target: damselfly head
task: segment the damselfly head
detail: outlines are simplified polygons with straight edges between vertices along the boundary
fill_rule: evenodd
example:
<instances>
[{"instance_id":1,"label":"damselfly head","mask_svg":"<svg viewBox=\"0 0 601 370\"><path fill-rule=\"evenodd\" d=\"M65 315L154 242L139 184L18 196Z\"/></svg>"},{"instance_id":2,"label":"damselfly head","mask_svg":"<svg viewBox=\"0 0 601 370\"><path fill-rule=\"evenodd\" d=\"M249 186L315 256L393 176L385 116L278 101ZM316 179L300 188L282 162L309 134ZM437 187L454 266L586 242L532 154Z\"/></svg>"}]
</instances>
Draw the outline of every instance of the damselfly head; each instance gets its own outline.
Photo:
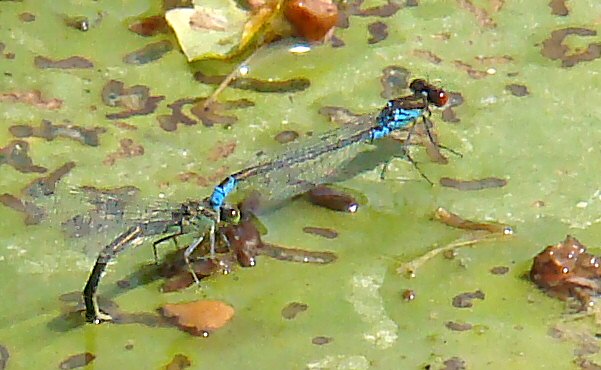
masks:
<instances>
[{"instance_id":1,"label":"damselfly head","mask_svg":"<svg viewBox=\"0 0 601 370\"><path fill-rule=\"evenodd\" d=\"M430 89L428 92L428 100L438 107L441 107L447 104L449 97L444 90L436 88L437 89Z\"/></svg>"},{"instance_id":2,"label":"damselfly head","mask_svg":"<svg viewBox=\"0 0 601 370\"><path fill-rule=\"evenodd\" d=\"M227 223L234 224L235 224L239 223L240 219L240 214L239 210L235 207L229 205L225 205L221 207L221 220Z\"/></svg>"},{"instance_id":3,"label":"damselfly head","mask_svg":"<svg viewBox=\"0 0 601 370\"><path fill-rule=\"evenodd\" d=\"M430 86L424 79L415 79L410 83L409 88L417 95L426 95L428 94L428 90Z\"/></svg>"},{"instance_id":4,"label":"damselfly head","mask_svg":"<svg viewBox=\"0 0 601 370\"><path fill-rule=\"evenodd\" d=\"M438 107L444 106L448 101L448 96L444 90L433 85L429 83L423 79L415 79L410 83L409 87L413 92L416 95L422 96L424 98L430 103Z\"/></svg>"}]
</instances>

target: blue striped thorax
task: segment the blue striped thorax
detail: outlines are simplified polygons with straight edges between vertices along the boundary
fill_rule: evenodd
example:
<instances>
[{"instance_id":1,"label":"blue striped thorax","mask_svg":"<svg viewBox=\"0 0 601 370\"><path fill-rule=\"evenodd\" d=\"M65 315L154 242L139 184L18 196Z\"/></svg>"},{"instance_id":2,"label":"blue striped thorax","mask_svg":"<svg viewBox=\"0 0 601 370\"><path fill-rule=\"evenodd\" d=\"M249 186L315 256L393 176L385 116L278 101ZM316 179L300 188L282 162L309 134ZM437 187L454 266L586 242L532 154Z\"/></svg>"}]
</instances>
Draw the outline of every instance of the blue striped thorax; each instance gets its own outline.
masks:
<instances>
[{"instance_id":1,"label":"blue striped thorax","mask_svg":"<svg viewBox=\"0 0 601 370\"><path fill-rule=\"evenodd\" d=\"M388 136L391 132L408 126L424 114L424 109L420 107L407 108L406 105L407 101L403 99L395 99L387 102L386 106L381 111L377 118L378 127L373 129L372 140L379 139Z\"/></svg>"}]
</instances>

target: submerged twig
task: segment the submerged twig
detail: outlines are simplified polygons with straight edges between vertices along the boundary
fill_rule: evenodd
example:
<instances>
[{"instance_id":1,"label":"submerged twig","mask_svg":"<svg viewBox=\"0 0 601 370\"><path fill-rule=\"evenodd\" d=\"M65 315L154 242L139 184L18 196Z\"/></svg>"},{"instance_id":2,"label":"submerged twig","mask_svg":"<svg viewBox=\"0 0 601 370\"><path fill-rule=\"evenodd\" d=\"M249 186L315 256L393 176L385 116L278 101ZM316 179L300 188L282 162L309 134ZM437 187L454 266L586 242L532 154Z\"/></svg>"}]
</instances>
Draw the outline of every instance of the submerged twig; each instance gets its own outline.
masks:
<instances>
[{"instance_id":1,"label":"submerged twig","mask_svg":"<svg viewBox=\"0 0 601 370\"><path fill-rule=\"evenodd\" d=\"M245 66L249 64L252 59L257 55L259 51L263 49L263 45L254 51L233 70L227 75L219 85L215 91L207 98L203 104L203 109L206 111L217 98L220 93L231 84L234 80L242 75L246 74L248 72L242 72L242 70Z\"/></svg>"},{"instance_id":2,"label":"submerged twig","mask_svg":"<svg viewBox=\"0 0 601 370\"><path fill-rule=\"evenodd\" d=\"M396 272L410 277L414 277L417 269L436 256L440 254L457 248L473 246L480 243L494 241L504 237L513 235L513 228L509 225L498 223L480 223L464 219L457 215L439 206L435 213L434 219L452 227L466 230L470 230L475 232L472 238L467 240L460 239L443 246L434 249L408 262L402 264L397 268Z\"/></svg>"}]
</instances>

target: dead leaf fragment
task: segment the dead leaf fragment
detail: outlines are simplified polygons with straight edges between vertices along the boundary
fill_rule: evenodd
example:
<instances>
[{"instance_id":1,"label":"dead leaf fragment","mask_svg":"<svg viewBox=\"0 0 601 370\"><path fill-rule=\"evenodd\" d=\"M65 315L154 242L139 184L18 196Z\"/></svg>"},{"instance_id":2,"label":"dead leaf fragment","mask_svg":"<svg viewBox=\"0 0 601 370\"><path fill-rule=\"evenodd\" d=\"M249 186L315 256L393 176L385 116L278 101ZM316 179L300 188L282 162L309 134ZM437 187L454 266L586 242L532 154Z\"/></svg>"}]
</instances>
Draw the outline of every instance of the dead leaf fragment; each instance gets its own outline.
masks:
<instances>
[{"instance_id":1,"label":"dead leaf fragment","mask_svg":"<svg viewBox=\"0 0 601 370\"><path fill-rule=\"evenodd\" d=\"M338 19L338 7L330 0L290 0L285 3L284 13L287 19L294 27L298 34L310 41L321 41L336 24Z\"/></svg>"},{"instance_id":2,"label":"dead leaf fragment","mask_svg":"<svg viewBox=\"0 0 601 370\"><path fill-rule=\"evenodd\" d=\"M202 336L206 336L208 332L211 332L222 327L229 322L234 315L235 311L233 307L221 301L201 300L187 303L171 304L165 304L162 309L161 312L164 317L173 319L177 326L193 335Z\"/></svg>"}]
</instances>

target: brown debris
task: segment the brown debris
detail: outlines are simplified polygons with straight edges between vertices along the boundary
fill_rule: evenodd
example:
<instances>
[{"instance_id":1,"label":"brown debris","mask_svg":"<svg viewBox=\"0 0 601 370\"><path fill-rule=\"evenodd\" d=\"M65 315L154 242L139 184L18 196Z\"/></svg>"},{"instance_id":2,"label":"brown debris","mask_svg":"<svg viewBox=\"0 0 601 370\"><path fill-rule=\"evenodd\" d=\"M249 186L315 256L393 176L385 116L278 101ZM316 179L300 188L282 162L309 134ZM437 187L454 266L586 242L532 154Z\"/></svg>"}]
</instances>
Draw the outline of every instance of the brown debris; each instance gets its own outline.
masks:
<instances>
[{"instance_id":1,"label":"brown debris","mask_svg":"<svg viewBox=\"0 0 601 370\"><path fill-rule=\"evenodd\" d=\"M166 292L179 290L192 285L195 281L190 271L191 267L199 279L220 273L229 274L237 264L243 267L251 267L256 265L256 256L263 255L284 261L303 263L326 264L335 261L336 257L333 253L325 252L314 252L297 249L282 247L262 242L259 231L253 223L245 219L243 213L243 221L237 224L232 224L218 229L218 234L226 238L217 238L216 248L217 256L213 258L201 258L208 254L210 249L209 238L205 238L195 251L191 259L190 267L186 264L183 255L185 247L168 256L159 268L159 275L168 279L161 289Z\"/></svg>"},{"instance_id":2,"label":"brown debris","mask_svg":"<svg viewBox=\"0 0 601 370\"><path fill-rule=\"evenodd\" d=\"M529 95L529 93L528 89L525 85L515 84L510 84L506 86L506 91L510 92L513 96L521 97Z\"/></svg>"},{"instance_id":3,"label":"brown debris","mask_svg":"<svg viewBox=\"0 0 601 370\"><path fill-rule=\"evenodd\" d=\"M89 69L94 67L94 64L89 60L83 57L79 56L73 56L68 58L55 60L42 56L36 56L34 59L34 63L37 68L42 69Z\"/></svg>"},{"instance_id":4,"label":"brown debris","mask_svg":"<svg viewBox=\"0 0 601 370\"><path fill-rule=\"evenodd\" d=\"M434 219L443 223L451 227L468 230L472 230L471 235L468 239L461 238L453 242L443 246L439 246L416 258L408 262L403 263L396 269L397 273L405 275L409 277L415 277L417 269L436 256L443 254L447 259L451 259L455 257L454 250L463 247L471 247L481 243L494 241L503 238L512 236L514 231L511 226L499 223L489 222L491 223L479 223L464 219L457 215L439 206L434 215Z\"/></svg>"},{"instance_id":5,"label":"brown debris","mask_svg":"<svg viewBox=\"0 0 601 370\"><path fill-rule=\"evenodd\" d=\"M601 290L601 270L599 258L586 252L586 247L569 234L564 241L552 246L549 246L535 257L530 272L530 279L551 296L564 300L575 297L581 304L582 309L586 308L591 302L591 296L599 294Z\"/></svg>"},{"instance_id":6,"label":"brown debris","mask_svg":"<svg viewBox=\"0 0 601 370\"><path fill-rule=\"evenodd\" d=\"M510 84L506 86L505 85L505 90L510 91L511 95L520 97L529 95L528 88L527 86L516 84Z\"/></svg>"},{"instance_id":7,"label":"brown debris","mask_svg":"<svg viewBox=\"0 0 601 370\"><path fill-rule=\"evenodd\" d=\"M102 164L113 166L118 159L128 158L136 156L140 156L144 154L144 146L134 143L132 139L127 138L120 140L120 149L113 153L109 154Z\"/></svg>"},{"instance_id":8,"label":"brown debris","mask_svg":"<svg viewBox=\"0 0 601 370\"><path fill-rule=\"evenodd\" d=\"M375 44L386 39L388 36L388 26L384 23L379 21L368 24L368 30L370 37L368 40L368 44Z\"/></svg>"},{"instance_id":9,"label":"brown debris","mask_svg":"<svg viewBox=\"0 0 601 370\"><path fill-rule=\"evenodd\" d=\"M296 78L285 80L271 80L267 81L253 78L243 77L237 77L227 86L239 89L265 93L290 93L303 91L310 87L310 80L305 78ZM194 74L194 80L202 83L212 85L220 85L227 76L221 75L208 76L199 71Z\"/></svg>"},{"instance_id":10,"label":"brown debris","mask_svg":"<svg viewBox=\"0 0 601 370\"><path fill-rule=\"evenodd\" d=\"M410 289L405 289L402 293L401 295L404 301L408 302L412 301L416 299L416 294L414 290Z\"/></svg>"},{"instance_id":11,"label":"brown debris","mask_svg":"<svg viewBox=\"0 0 601 370\"><path fill-rule=\"evenodd\" d=\"M394 15L401 9L401 5L396 2L392 1L388 1L387 4L373 7L362 10L356 15L366 17L371 17L373 16L385 18L390 17Z\"/></svg>"},{"instance_id":12,"label":"brown debris","mask_svg":"<svg viewBox=\"0 0 601 370\"><path fill-rule=\"evenodd\" d=\"M589 43L586 49L580 53L568 54L570 50L568 46L564 45L563 42L568 36L573 35L585 37L590 36L596 36L597 32L591 29L576 27L568 27L562 29L556 30L552 32L550 37L543 42L541 53L544 57L554 60L558 59L562 61L562 67L567 68L572 67L582 62L595 60L601 56L601 43Z\"/></svg>"},{"instance_id":13,"label":"brown debris","mask_svg":"<svg viewBox=\"0 0 601 370\"><path fill-rule=\"evenodd\" d=\"M330 343L335 339L331 337L319 336L318 336L313 338L312 339L312 344L319 345L325 345Z\"/></svg>"},{"instance_id":14,"label":"brown debris","mask_svg":"<svg viewBox=\"0 0 601 370\"><path fill-rule=\"evenodd\" d=\"M252 267L256 265L256 258L264 244L261 238L260 234L255 225L248 221L244 221L236 225L231 225L225 228L223 232L230 244L230 248L234 253L239 264L243 267Z\"/></svg>"},{"instance_id":15,"label":"brown debris","mask_svg":"<svg viewBox=\"0 0 601 370\"><path fill-rule=\"evenodd\" d=\"M64 19L64 23L69 27L80 31L85 32L89 30L91 26L90 20L85 16L65 16Z\"/></svg>"},{"instance_id":16,"label":"brown debris","mask_svg":"<svg viewBox=\"0 0 601 370\"><path fill-rule=\"evenodd\" d=\"M504 275L508 273L509 271L509 267L505 266L496 266L492 268L491 267L490 272L494 275Z\"/></svg>"},{"instance_id":17,"label":"brown debris","mask_svg":"<svg viewBox=\"0 0 601 370\"><path fill-rule=\"evenodd\" d=\"M233 307L221 301L200 300L194 302L174 304L165 304L161 310L161 314L165 317L170 319L182 330L196 336L208 336L209 333L222 327L228 323L234 315L235 311Z\"/></svg>"},{"instance_id":18,"label":"brown debris","mask_svg":"<svg viewBox=\"0 0 601 370\"><path fill-rule=\"evenodd\" d=\"M466 369L466 365L464 360L458 357L452 357L442 362L446 366L441 370L464 370Z\"/></svg>"},{"instance_id":19,"label":"brown debris","mask_svg":"<svg viewBox=\"0 0 601 370\"><path fill-rule=\"evenodd\" d=\"M450 123L457 123L461 121L457 116L453 108L459 106L464 103L464 99L460 92L447 92L448 98L449 96L448 102L449 101L446 107L442 112L442 121Z\"/></svg>"},{"instance_id":20,"label":"brown debris","mask_svg":"<svg viewBox=\"0 0 601 370\"><path fill-rule=\"evenodd\" d=\"M304 312L308 309L308 305L303 303L296 302L292 302L287 305L281 310L281 314L284 319L289 320L295 319L300 313Z\"/></svg>"},{"instance_id":21,"label":"brown debris","mask_svg":"<svg viewBox=\"0 0 601 370\"><path fill-rule=\"evenodd\" d=\"M200 119L205 126L210 127L214 126L216 124L231 125L238 120L236 116L228 115L223 115L225 108L224 104L222 104L216 101L212 101L210 105L205 107L204 102L196 104L192 107L191 111L194 115Z\"/></svg>"},{"instance_id":22,"label":"brown debris","mask_svg":"<svg viewBox=\"0 0 601 370\"><path fill-rule=\"evenodd\" d=\"M330 0L291 0L284 3L284 13L286 18L293 26L298 35L310 41L320 41L329 36L327 36L338 21L338 7Z\"/></svg>"},{"instance_id":23,"label":"brown debris","mask_svg":"<svg viewBox=\"0 0 601 370\"><path fill-rule=\"evenodd\" d=\"M192 5L194 5L192 0L162 0L163 5L162 7L164 11L170 10L176 8L189 8L194 6Z\"/></svg>"},{"instance_id":24,"label":"brown debris","mask_svg":"<svg viewBox=\"0 0 601 370\"><path fill-rule=\"evenodd\" d=\"M323 238L332 239L338 237L338 232L332 229L327 228L315 227L310 227L308 226L303 228L303 232L323 237Z\"/></svg>"},{"instance_id":25,"label":"brown debris","mask_svg":"<svg viewBox=\"0 0 601 370\"><path fill-rule=\"evenodd\" d=\"M175 131L177 128L177 124L181 123L185 125L194 125L198 123L195 119L191 118L182 112L185 105L191 105L207 99L201 98L182 98L184 99L179 99L167 105L172 111L172 115L161 115L157 117L160 127L166 131Z\"/></svg>"},{"instance_id":26,"label":"brown debris","mask_svg":"<svg viewBox=\"0 0 601 370\"><path fill-rule=\"evenodd\" d=\"M507 180L501 178L491 177L481 179L473 180L462 180L445 177L443 177L439 180L440 186L452 188L463 191L475 191L492 188L496 188L503 187L507 185Z\"/></svg>"},{"instance_id":27,"label":"brown debris","mask_svg":"<svg viewBox=\"0 0 601 370\"><path fill-rule=\"evenodd\" d=\"M457 308L469 308L473 306L473 300L476 299L485 300L485 294L480 290L473 292L468 292L460 294L454 297L452 301L452 305Z\"/></svg>"},{"instance_id":28,"label":"brown debris","mask_svg":"<svg viewBox=\"0 0 601 370\"><path fill-rule=\"evenodd\" d=\"M345 42L341 39L336 36L337 35L332 35L329 40L331 45L333 48L337 48L345 46Z\"/></svg>"},{"instance_id":29,"label":"brown debris","mask_svg":"<svg viewBox=\"0 0 601 370\"><path fill-rule=\"evenodd\" d=\"M356 199L352 196L342 191L324 185L320 185L313 188L306 193L309 201L313 204L335 211L353 213L357 212L359 205Z\"/></svg>"},{"instance_id":30,"label":"brown debris","mask_svg":"<svg viewBox=\"0 0 601 370\"><path fill-rule=\"evenodd\" d=\"M455 123L460 122L460 120L457 116L455 112L451 107L448 107L443 110L441 114L442 118L443 121L449 123Z\"/></svg>"},{"instance_id":31,"label":"brown debris","mask_svg":"<svg viewBox=\"0 0 601 370\"><path fill-rule=\"evenodd\" d=\"M234 123L239 119L235 116L229 115L224 115L224 112L230 110L250 107L254 106L254 103L246 99L233 100L222 103L213 100L208 106L205 106L205 99L201 99L191 108L191 112L207 127L211 127L217 124L230 125Z\"/></svg>"},{"instance_id":32,"label":"brown debris","mask_svg":"<svg viewBox=\"0 0 601 370\"><path fill-rule=\"evenodd\" d=\"M480 55L475 57L476 60L480 63L484 65L490 65L507 64L511 62L513 62L514 58L508 55L498 56L484 56Z\"/></svg>"},{"instance_id":33,"label":"brown debris","mask_svg":"<svg viewBox=\"0 0 601 370\"><path fill-rule=\"evenodd\" d=\"M278 133L274 138L278 143L282 144L286 144L295 140L299 137L299 133L296 131L290 130L286 130Z\"/></svg>"},{"instance_id":34,"label":"brown debris","mask_svg":"<svg viewBox=\"0 0 601 370\"><path fill-rule=\"evenodd\" d=\"M134 131L138 129L137 126L131 125L124 121L115 121L117 122L113 122L113 124L114 126L124 130Z\"/></svg>"},{"instance_id":35,"label":"brown debris","mask_svg":"<svg viewBox=\"0 0 601 370\"><path fill-rule=\"evenodd\" d=\"M278 260L292 262L302 263L325 264L332 263L338 258L334 253L328 252L310 251L294 248L288 248L264 242L261 240L261 236L255 225L249 221L243 221L236 225L229 226L222 230L230 243L230 247L236 255L238 263L243 266L255 266L255 256L260 255L264 255ZM240 209L253 208L248 206L241 206Z\"/></svg>"},{"instance_id":36,"label":"brown debris","mask_svg":"<svg viewBox=\"0 0 601 370\"><path fill-rule=\"evenodd\" d=\"M569 9L568 9L566 4L566 0L550 0L549 2L549 6L552 10L552 14L558 16L565 16L569 15Z\"/></svg>"},{"instance_id":37,"label":"brown debris","mask_svg":"<svg viewBox=\"0 0 601 370\"><path fill-rule=\"evenodd\" d=\"M33 13L25 12L22 13L18 15L20 21L27 23L35 21L36 17Z\"/></svg>"},{"instance_id":38,"label":"brown debris","mask_svg":"<svg viewBox=\"0 0 601 370\"><path fill-rule=\"evenodd\" d=\"M365 0L352 0L352 1L339 2L339 18L336 26L340 28L349 28L349 17L353 16L370 17L374 16L383 18L390 17L398 12L402 6L397 1L388 0L387 4L369 8L362 10L361 6Z\"/></svg>"},{"instance_id":39,"label":"brown debris","mask_svg":"<svg viewBox=\"0 0 601 370\"><path fill-rule=\"evenodd\" d=\"M153 113L156 109L158 105L165 97L163 96L150 96L150 88L142 85L136 85L128 88L124 88L124 83L116 80L111 80L103 87L102 94L102 100L107 106L116 107L121 107L126 110L118 113L107 114L106 117L112 120L123 119L138 115L145 115Z\"/></svg>"},{"instance_id":40,"label":"brown debris","mask_svg":"<svg viewBox=\"0 0 601 370\"><path fill-rule=\"evenodd\" d=\"M166 365L164 369L167 370L181 370L187 368L191 366L191 362L189 358L186 356L182 354L176 354L170 362L170 363Z\"/></svg>"},{"instance_id":41,"label":"brown debris","mask_svg":"<svg viewBox=\"0 0 601 370\"><path fill-rule=\"evenodd\" d=\"M169 32L169 27L163 15L156 15L154 16L146 17L135 21L129 25L128 29L132 32L145 37L154 36L160 34L164 34Z\"/></svg>"},{"instance_id":42,"label":"brown debris","mask_svg":"<svg viewBox=\"0 0 601 370\"><path fill-rule=\"evenodd\" d=\"M51 122L47 120L42 120L39 127L35 127L28 125L15 125L10 127L9 130L14 136L19 138L36 137L43 138L49 141L53 140L57 137L64 137L73 139L85 145L94 146L99 146L99 134L105 133L106 129L102 127L95 127L90 129L69 124L67 125L55 125Z\"/></svg>"},{"instance_id":43,"label":"brown debris","mask_svg":"<svg viewBox=\"0 0 601 370\"><path fill-rule=\"evenodd\" d=\"M471 66L471 65L461 61L457 60L454 63L455 67L466 72L471 78L476 79L481 79L490 76L486 71L477 70Z\"/></svg>"},{"instance_id":44,"label":"brown debris","mask_svg":"<svg viewBox=\"0 0 601 370\"><path fill-rule=\"evenodd\" d=\"M256 263L255 258L263 244L258 231L251 222L244 221L236 225L230 225L219 229L218 233L226 238L229 245L225 245L223 238L218 238L216 247L218 255L214 258L207 258L193 259L189 267L182 256L185 249L181 249L166 258L165 262L161 264L160 271L161 276L169 278L161 289L166 292L180 290L191 285L195 282L190 271L190 267L200 279L220 273L230 273L236 263L244 267L253 267ZM209 239L205 238L195 251L193 258L206 255L210 248Z\"/></svg>"},{"instance_id":45,"label":"brown debris","mask_svg":"<svg viewBox=\"0 0 601 370\"><path fill-rule=\"evenodd\" d=\"M161 58L173 49L173 44L168 40L163 40L157 42L151 43L139 49L127 54L123 58L123 62L127 64L141 65L153 62Z\"/></svg>"},{"instance_id":46,"label":"brown debris","mask_svg":"<svg viewBox=\"0 0 601 370\"><path fill-rule=\"evenodd\" d=\"M84 367L86 366L94 360L96 356L89 352L80 353L75 355L70 356L59 364L59 369L64 370L74 369Z\"/></svg>"},{"instance_id":47,"label":"brown debris","mask_svg":"<svg viewBox=\"0 0 601 370\"><path fill-rule=\"evenodd\" d=\"M182 290L196 283L193 276L190 272L188 267L183 259L183 250L171 261L165 261L161 266L160 272L161 276L168 279L163 284L161 288L161 292L172 292ZM215 259L201 259L191 263L191 267L199 280L200 280L224 271L222 260L225 261L224 258L218 261Z\"/></svg>"},{"instance_id":48,"label":"brown debris","mask_svg":"<svg viewBox=\"0 0 601 370\"><path fill-rule=\"evenodd\" d=\"M417 50L413 50L413 55L414 55L421 58L426 60L433 64L440 64L443 60L438 56L432 52L427 50L415 49Z\"/></svg>"},{"instance_id":49,"label":"brown debris","mask_svg":"<svg viewBox=\"0 0 601 370\"><path fill-rule=\"evenodd\" d=\"M485 10L476 6L469 0L457 0L458 5L462 8L473 14L480 26L484 28L492 28L496 27L496 23L492 19Z\"/></svg>"},{"instance_id":50,"label":"brown debris","mask_svg":"<svg viewBox=\"0 0 601 370\"><path fill-rule=\"evenodd\" d=\"M31 105L37 108L52 110L57 110L62 107L63 101L58 99L54 99L46 100L43 99L39 90L31 90L33 91L19 92L14 92L0 93L0 102L10 102L8 103L16 102Z\"/></svg>"},{"instance_id":51,"label":"brown debris","mask_svg":"<svg viewBox=\"0 0 601 370\"><path fill-rule=\"evenodd\" d=\"M467 331L472 329L472 324L468 323L449 321L445 322L445 326L449 329L453 331Z\"/></svg>"},{"instance_id":52,"label":"brown debris","mask_svg":"<svg viewBox=\"0 0 601 370\"><path fill-rule=\"evenodd\" d=\"M282 261L301 263L324 264L328 264L334 262L337 258L336 254L329 252L321 252L311 251L295 248L286 248L272 244L264 243L258 251L260 255L263 255Z\"/></svg>"},{"instance_id":53,"label":"brown debris","mask_svg":"<svg viewBox=\"0 0 601 370\"><path fill-rule=\"evenodd\" d=\"M464 219L457 215L439 206L435 212L434 219L443 223L448 226L466 230L484 231L492 233L505 234L510 234L512 229L509 225L498 223L488 222L490 223L480 223Z\"/></svg>"},{"instance_id":54,"label":"brown debris","mask_svg":"<svg viewBox=\"0 0 601 370\"><path fill-rule=\"evenodd\" d=\"M14 140L4 147L0 147L0 165L5 164L10 165L18 171L24 173L43 173L47 171L47 169L40 166L34 165L32 160L28 155L29 145L26 141L18 140Z\"/></svg>"}]
</instances>

